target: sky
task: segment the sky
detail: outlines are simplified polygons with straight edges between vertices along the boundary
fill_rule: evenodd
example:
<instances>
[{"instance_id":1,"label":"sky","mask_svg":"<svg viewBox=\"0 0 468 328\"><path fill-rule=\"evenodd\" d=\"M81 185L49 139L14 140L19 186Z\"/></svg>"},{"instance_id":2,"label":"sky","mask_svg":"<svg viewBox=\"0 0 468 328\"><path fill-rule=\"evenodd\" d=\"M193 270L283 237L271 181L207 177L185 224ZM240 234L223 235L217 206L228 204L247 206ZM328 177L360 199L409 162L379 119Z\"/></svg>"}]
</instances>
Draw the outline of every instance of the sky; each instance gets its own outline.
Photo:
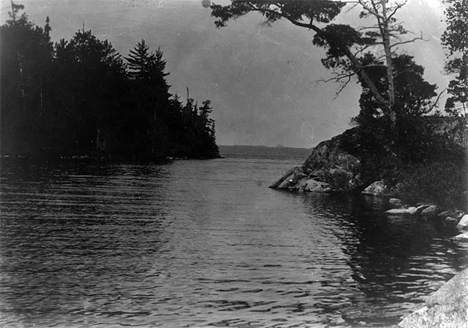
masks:
<instances>
[{"instance_id":1,"label":"sky","mask_svg":"<svg viewBox=\"0 0 468 328\"><path fill-rule=\"evenodd\" d=\"M153 51L160 47L167 62L166 71L170 73L167 77L171 93L187 98L187 87L190 97L201 101L211 99L213 107L212 117L216 120L216 136L218 145L259 145L272 146L281 145L293 147L310 148L350 128L350 119L358 114L359 87L354 81L337 96L339 85L331 82L320 82L331 78L330 72L323 67L320 60L324 55L324 51L312 45L313 33L286 22L280 21L266 27L260 15L253 13L229 23L227 27L216 29L210 9L202 7L202 0L15 0L25 6L25 12L33 23L42 27L48 15L50 19L52 40L69 39L80 29L90 30L100 39L110 41L116 50L124 56L143 38ZM450 79L443 71L445 53L440 44L440 37L445 29L442 0L409 0L398 17L416 37L422 32L425 40L406 46L400 50L415 57L416 62L426 68L425 77L431 83L436 83L441 91L446 88ZM363 25L353 10L345 10L337 22ZM10 0L0 0L0 21L2 25L8 18ZM228 4L229 0L217 0L217 4Z\"/></svg>"}]
</instances>

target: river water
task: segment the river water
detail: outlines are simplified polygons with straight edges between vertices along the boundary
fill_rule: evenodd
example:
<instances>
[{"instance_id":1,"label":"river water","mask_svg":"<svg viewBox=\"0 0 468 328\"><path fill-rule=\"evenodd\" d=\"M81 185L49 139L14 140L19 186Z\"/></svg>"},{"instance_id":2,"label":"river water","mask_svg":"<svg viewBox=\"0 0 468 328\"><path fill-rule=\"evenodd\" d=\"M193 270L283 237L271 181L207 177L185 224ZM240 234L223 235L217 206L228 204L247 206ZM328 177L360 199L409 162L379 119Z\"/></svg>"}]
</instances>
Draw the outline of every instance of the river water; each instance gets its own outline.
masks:
<instances>
[{"instance_id":1,"label":"river water","mask_svg":"<svg viewBox=\"0 0 468 328\"><path fill-rule=\"evenodd\" d=\"M227 158L207 161L177 161L165 166L149 165L60 164L36 166L4 166L1 173L0 268L0 327L332 327L387 326L397 323L402 316L419 307L426 297L468 264L468 247L451 241L451 234L428 223L412 220L390 220L380 214L384 204L377 199L313 194L294 194L271 190L268 185L290 167L300 164L303 159Z\"/></svg>"}]
</instances>

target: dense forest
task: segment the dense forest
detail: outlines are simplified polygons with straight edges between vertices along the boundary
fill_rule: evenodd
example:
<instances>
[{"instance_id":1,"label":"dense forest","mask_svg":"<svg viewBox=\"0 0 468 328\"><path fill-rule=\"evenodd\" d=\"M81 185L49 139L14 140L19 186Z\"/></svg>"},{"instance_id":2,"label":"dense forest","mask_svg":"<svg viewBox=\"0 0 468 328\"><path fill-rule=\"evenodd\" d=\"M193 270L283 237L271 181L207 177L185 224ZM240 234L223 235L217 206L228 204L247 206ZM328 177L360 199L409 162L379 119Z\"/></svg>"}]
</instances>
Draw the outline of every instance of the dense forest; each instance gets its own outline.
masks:
<instances>
[{"instance_id":1,"label":"dense forest","mask_svg":"<svg viewBox=\"0 0 468 328\"><path fill-rule=\"evenodd\" d=\"M10 18L0 29L1 45L1 102L0 135L2 155L42 158L87 157L111 160L154 160L159 161L169 158L214 158L220 156L215 140L215 123L210 117L212 108L208 99L199 105L197 101L188 97L184 104L177 95L170 94L165 71L166 62L162 50L151 51L143 39L125 57L121 56L107 40L99 40L91 31L79 30L69 42L63 39L56 43L51 42L51 27L48 17L44 27L35 26L22 11L24 6L12 3Z\"/></svg>"}]
</instances>

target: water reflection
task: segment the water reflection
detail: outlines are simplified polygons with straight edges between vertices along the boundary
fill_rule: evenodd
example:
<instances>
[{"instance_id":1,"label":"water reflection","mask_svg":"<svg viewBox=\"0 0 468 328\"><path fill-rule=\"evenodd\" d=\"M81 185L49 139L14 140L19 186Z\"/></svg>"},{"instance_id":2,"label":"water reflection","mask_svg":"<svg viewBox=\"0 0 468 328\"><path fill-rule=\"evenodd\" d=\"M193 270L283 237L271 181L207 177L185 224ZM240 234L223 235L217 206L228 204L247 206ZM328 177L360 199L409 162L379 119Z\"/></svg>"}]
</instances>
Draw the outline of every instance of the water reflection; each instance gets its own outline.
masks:
<instances>
[{"instance_id":1,"label":"water reflection","mask_svg":"<svg viewBox=\"0 0 468 328\"><path fill-rule=\"evenodd\" d=\"M272 178L294 164L276 160L222 159L211 161L181 161L168 166L118 165L70 165L1 169L0 269L1 295L0 322L1 326L74 327L133 325L157 327L267 327L378 325L392 324L467 263L466 253L443 233L427 223L416 221L392 221L380 215L383 204L359 198L310 194L293 194L274 191L265 187Z\"/></svg>"},{"instance_id":2,"label":"water reflection","mask_svg":"<svg viewBox=\"0 0 468 328\"><path fill-rule=\"evenodd\" d=\"M335 279L332 291L327 284L324 289L342 295L352 294L351 299L341 310L346 321L351 324L394 324L403 315L415 308L414 304L423 302L425 297L437 289L446 281L466 266L466 248L451 241L451 232L440 229L430 222L414 219L391 219L381 214L387 204L380 198L340 195L331 196L312 195L302 198L305 206L310 213L317 217L317 212L334 214L328 218L328 227L336 237L341 249L348 257L346 264L352 271L352 282L343 283ZM349 292L356 289L359 293Z\"/></svg>"}]
</instances>

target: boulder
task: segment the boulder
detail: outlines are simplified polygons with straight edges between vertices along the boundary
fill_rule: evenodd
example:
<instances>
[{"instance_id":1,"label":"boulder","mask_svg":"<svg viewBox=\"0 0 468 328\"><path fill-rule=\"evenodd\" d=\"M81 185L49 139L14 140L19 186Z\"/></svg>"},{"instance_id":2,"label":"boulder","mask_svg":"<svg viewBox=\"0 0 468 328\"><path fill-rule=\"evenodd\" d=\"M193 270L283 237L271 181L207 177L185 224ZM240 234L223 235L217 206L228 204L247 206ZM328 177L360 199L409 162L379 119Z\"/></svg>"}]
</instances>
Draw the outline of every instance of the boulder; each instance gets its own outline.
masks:
<instances>
[{"instance_id":1,"label":"boulder","mask_svg":"<svg viewBox=\"0 0 468 328\"><path fill-rule=\"evenodd\" d=\"M461 241L468 241L468 232L464 232L460 234L453 237L454 240Z\"/></svg>"},{"instance_id":2,"label":"boulder","mask_svg":"<svg viewBox=\"0 0 468 328\"><path fill-rule=\"evenodd\" d=\"M441 288L427 299L425 306L407 316L399 323L399 327L406 328L451 328L468 327L468 268L458 274L441 287Z\"/></svg>"},{"instance_id":3,"label":"boulder","mask_svg":"<svg viewBox=\"0 0 468 328\"><path fill-rule=\"evenodd\" d=\"M307 179L309 180L304 180L300 182L299 186L299 190L307 192L329 192L332 190L330 185L326 182L318 181L314 179Z\"/></svg>"},{"instance_id":4,"label":"boulder","mask_svg":"<svg viewBox=\"0 0 468 328\"><path fill-rule=\"evenodd\" d=\"M324 141L318 144L313 150L311 154L302 166L303 171L311 177L312 174L317 177L322 181L329 183L332 190L349 191L354 191L363 187L363 183L361 180L361 163L359 159L345 150L343 145L351 139L353 135L357 133L357 129L351 129L335 137L330 140Z\"/></svg>"},{"instance_id":5,"label":"boulder","mask_svg":"<svg viewBox=\"0 0 468 328\"><path fill-rule=\"evenodd\" d=\"M383 181L376 181L374 182L363 190L362 193L363 194L377 196L382 196L388 193L388 189L386 185Z\"/></svg>"},{"instance_id":6,"label":"boulder","mask_svg":"<svg viewBox=\"0 0 468 328\"><path fill-rule=\"evenodd\" d=\"M395 198L390 198L389 200L389 204L391 208L399 208L403 207L403 203L401 199Z\"/></svg>"},{"instance_id":7,"label":"boulder","mask_svg":"<svg viewBox=\"0 0 468 328\"><path fill-rule=\"evenodd\" d=\"M439 212L440 211L438 206L434 205L428 205L430 206L426 206L421 212L421 216L422 216L428 219L436 219Z\"/></svg>"},{"instance_id":8,"label":"boulder","mask_svg":"<svg viewBox=\"0 0 468 328\"><path fill-rule=\"evenodd\" d=\"M456 227L460 230L468 230L468 214L466 215L464 215L458 223Z\"/></svg>"}]
</instances>

